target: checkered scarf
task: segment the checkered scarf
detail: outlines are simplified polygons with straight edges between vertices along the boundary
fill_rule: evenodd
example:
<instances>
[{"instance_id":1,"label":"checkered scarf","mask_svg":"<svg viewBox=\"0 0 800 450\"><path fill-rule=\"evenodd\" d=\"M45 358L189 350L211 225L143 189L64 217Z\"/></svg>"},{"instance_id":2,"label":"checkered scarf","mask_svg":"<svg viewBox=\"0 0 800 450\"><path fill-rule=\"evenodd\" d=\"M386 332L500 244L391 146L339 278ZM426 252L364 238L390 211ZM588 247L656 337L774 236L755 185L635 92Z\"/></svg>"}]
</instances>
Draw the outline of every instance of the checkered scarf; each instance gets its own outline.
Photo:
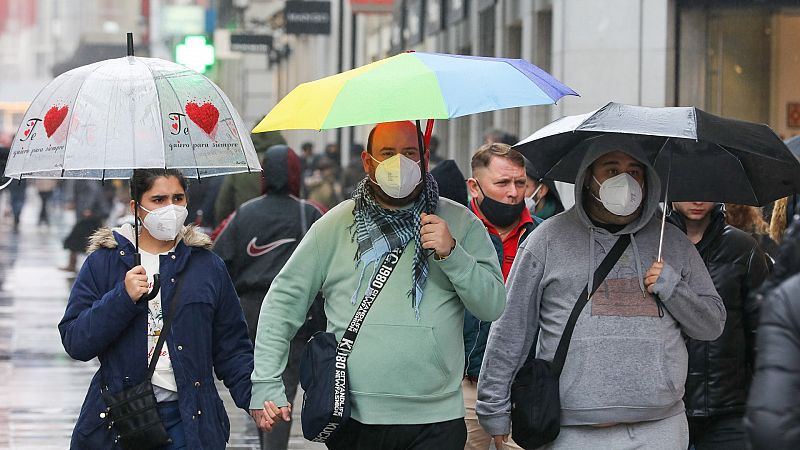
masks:
<instances>
[{"instance_id":1,"label":"checkered scarf","mask_svg":"<svg viewBox=\"0 0 800 450\"><path fill-rule=\"evenodd\" d=\"M420 228L420 213L425 212L432 212L436 210L439 198L437 183L430 174L426 174L425 189L410 208L391 210L384 209L375 201L367 176L362 180L354 190L352 197L355 202L354 213L354 222L351 227L352 239L358 246L355 257L356 269L361 264L361 273L358 285L350 301L355 304L357 294L363 280L366 267L373 262L373 275L383 256L397 248L404 248L412 238L417 246L413 261L412 289L409 290L407 295L412 298L412 306L419 321L419 307L428 275L428 261L421 243Z\"/></svg>"}]
</instances>

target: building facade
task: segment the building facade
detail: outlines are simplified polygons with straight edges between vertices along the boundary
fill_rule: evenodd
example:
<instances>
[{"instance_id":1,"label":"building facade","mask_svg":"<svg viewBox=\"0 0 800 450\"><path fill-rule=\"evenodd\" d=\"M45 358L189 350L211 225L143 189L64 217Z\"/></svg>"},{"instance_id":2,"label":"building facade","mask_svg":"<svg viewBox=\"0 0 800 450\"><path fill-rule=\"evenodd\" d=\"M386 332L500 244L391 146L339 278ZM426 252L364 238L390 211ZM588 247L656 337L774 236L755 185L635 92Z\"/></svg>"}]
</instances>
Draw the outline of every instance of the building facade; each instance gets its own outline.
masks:
<instances>
[{"instance_id":1,"label":"building facade","mask_svg":"<svg viewBox=\"0 0 800 450\"><path fill-rule=\"evenodd\" d=\"M330 36L284 36L283 43L291 52L274 66L276 102L298 84L352 68L407 50L524 58L541 67L579 93L580 97L564 97L557 105L520 108L437 122L434 132L440 139L443 156L456 160L463 170L468 168L470 156L482 142L483 132L496 127L522 138L560 116L587 112L611 101L649 106L696 106L711 113L769 124L784 139L800 133L800 85L793 80L800 67L800 0L395 0L388 14L353 14L351 2L332 0L331 5L333 26ZM332 140L334 132L293 132L287 136L294 146L303 140ZM353 129L353 142L364 143L368 130L365 126ZM340 27L338 8L344 7ZM338 62L340 44L343 63ZM347 129L343 141L350 142Z\"/></svg>"}]
</instances>

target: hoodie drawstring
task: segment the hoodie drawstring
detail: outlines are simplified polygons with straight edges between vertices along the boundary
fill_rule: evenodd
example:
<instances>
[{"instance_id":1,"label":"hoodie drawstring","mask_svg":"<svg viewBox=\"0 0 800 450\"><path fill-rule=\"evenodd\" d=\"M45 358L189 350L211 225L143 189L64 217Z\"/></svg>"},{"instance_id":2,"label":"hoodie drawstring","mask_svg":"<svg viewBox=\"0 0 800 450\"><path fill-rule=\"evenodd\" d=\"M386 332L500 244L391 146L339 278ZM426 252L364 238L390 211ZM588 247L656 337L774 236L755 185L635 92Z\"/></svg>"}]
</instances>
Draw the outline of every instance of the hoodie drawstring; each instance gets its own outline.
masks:
<instances>
[{"instance_id":1,"label":"hoodie drawstring","mask_svg":"<svg viewBox=\"0 0 800 450\"><path fill-rule=\"evenodd\" d=\"M637 272L637 277L639 284L640 289L644 298L647 298L646 291L643 280L644 276L644 271L642 265L641 260L636 241L635 236L632 232L631 235L631 242L634 253L635 264Z\"/></svg>"},{"instance_id":2,"label":"hoodie drawstring","mask_svg":"<svg viewBox=\"0 0 800 450\"><path fill-rule=\"evenodd\" d=\"M589 300L591 300L593 289L593 277L595 269L595 238L594 240L595 227L591 226L589 228L589 260L588 273L587 292L589 295Z\"/></svg>"}]
</instances>

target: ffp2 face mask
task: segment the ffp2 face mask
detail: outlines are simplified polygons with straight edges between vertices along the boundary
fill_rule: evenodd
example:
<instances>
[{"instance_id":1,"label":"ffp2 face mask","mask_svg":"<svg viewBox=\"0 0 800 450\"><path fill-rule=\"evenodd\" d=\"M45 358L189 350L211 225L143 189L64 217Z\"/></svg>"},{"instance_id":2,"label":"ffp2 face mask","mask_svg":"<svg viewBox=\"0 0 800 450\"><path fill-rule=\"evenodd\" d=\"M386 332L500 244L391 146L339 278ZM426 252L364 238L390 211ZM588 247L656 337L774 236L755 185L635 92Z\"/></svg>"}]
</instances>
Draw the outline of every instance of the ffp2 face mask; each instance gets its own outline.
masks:
<instances>
[{"instance_id":1,"label":"ffp2 face mask","mask_svg":"<svg viewBox=\"0 0 800 450\"><path fill-rule=\"evenodd\" d=\"M171 204L151 211L140 205L138 206L149 213L142 221L143 225L154 238L163 241L170 241L176 238L188 215L188 209L184 206Z\"/></svg>"},{"instance_id":2,"label":"ffp2 face mask","mask_svg":"<svg viewBox=\"0 0 800 450\"><path fill-rule=\"evenodd\" d=\"M375 170L375 183L379 185L382 191L391 197L398 199L404 198L411 194L421 181L421 172L419 163L401 154L395 154L395 155L380 162L370 155L370 158L379 163Z\"/></svg>"},{"instance_id":3,"label":"ffp2 face mask","mask_svg":"<svg viewBox=\"0 0 800 450\"><path fill-rule=\"evenodd\" d=\"M632 214L637 210L641 203L643 194L642 189L638 182L629 173L622 173L608 179L601 183L593 176L594 181L600 186L599 195L598 199L609 212L619 216L628 216Z\"/></svg>"}]
</instances>

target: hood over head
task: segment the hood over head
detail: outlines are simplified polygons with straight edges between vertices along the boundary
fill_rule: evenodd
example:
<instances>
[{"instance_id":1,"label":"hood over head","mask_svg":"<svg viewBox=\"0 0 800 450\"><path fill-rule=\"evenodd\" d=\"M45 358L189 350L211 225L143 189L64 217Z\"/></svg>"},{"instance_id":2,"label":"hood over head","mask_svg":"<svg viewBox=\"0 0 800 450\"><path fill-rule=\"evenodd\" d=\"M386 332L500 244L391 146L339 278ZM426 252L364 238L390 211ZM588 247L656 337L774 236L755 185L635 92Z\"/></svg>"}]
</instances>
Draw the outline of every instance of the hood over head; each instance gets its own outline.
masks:
<instances>
[{"instance_id":1,"label":"hood over head","mask_svg":"<svg viewBox=\"0 0 800 450\"><path fill-rule=\"evenodd\" d=\"M646 150L642 147L643 140L635 136L620 134L613 134L609 133L586 139L580 143L576 151L580 151L585 147L585 153L577 174L574 187L575 199L575 207L582 222L586 225L592 227L593 225L586 212L583 205L584 199L588 193L584 187L584 182L589 168L593 162L603 155L616 151L622 151L642 163L646 168L645 193L641 215L617 234L635 233L646 225L658 209L661 193L660 178L648 159Z\"/></svg>"},{"instance_id":2,"label":"hood over head","mask_svg":"<svg viewBox=\"0 0 800 450\"><path fill-rule=\"evenodd\" d=\"M300 196L301 163L299 158L291 148L285 145L273 145L265 152L262 163L264 174L262 186L262 193L271 194L293 195Z\"/></svg>"}]
</instances>

